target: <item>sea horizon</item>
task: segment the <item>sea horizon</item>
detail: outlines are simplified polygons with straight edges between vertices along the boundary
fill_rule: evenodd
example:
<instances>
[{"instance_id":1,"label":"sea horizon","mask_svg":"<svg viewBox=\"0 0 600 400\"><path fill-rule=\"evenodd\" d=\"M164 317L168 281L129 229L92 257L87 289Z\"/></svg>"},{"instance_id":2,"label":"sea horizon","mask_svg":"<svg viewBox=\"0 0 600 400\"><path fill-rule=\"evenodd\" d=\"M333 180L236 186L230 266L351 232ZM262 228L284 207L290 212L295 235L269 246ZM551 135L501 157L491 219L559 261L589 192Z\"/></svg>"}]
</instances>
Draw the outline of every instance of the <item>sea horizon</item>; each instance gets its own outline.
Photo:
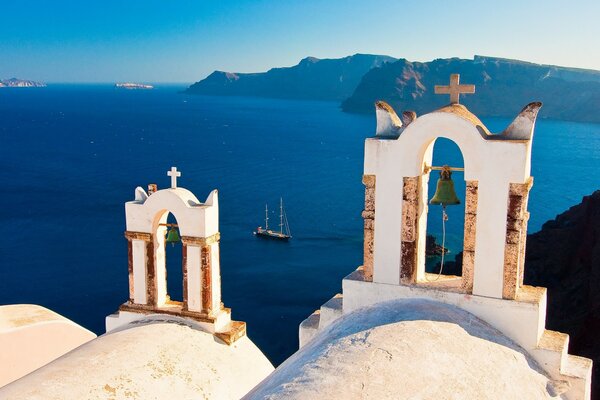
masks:
<instances>
[{"instance_id":1,"label":"sea horizon","mask_svg":"<svg viewBox=\"0 0 600 400\"><path fill-rule=\"evenodd\" d=\"M25 90L0 90L1 141L0 176L6 187L0 203L4 241L0 245L0 255L4 261L0 304L37 303L56 311L100 335L104 332L104 318L127 299L127 247L124 235L124 203L133 199L135 187L157 183L160 189L170 185L165 171L175 165L182 173L179 183L203 201L212 189L219 189L223 299L235 319L248 322L248 334L274 364L279 364L297 349L298 324L341 289L341 279L362 264L362 217L364 187L361 182L364 140L375 132L375 116L341 112L338 102L216 96L184 95L171 89L176 84L149 90L105 90L109 84L73 84L81 90L67 90L59 85ZM600 159L600 124L539 119L533 140L532 171L534 182L529 203L529 234L600 187L595 171ZM251 232L263 222L265 201L275 210L280 196L284 198L293 236L289 243L268 242L254 237ZM461 251L463 205L450 210L448 243L453 255ZM453 143L441 141L436 145L435 162L461 165L461 155ZM177 274L180 248L168 249L171 294L181 294ZM511 118L481 118L493 133L506 128ZM456 173L457 193L464 198L464 179ZM439 235L439 221L432 217L428 230ZM438 177L432 174L430 188Z\"/></svg>"}]
</instances>

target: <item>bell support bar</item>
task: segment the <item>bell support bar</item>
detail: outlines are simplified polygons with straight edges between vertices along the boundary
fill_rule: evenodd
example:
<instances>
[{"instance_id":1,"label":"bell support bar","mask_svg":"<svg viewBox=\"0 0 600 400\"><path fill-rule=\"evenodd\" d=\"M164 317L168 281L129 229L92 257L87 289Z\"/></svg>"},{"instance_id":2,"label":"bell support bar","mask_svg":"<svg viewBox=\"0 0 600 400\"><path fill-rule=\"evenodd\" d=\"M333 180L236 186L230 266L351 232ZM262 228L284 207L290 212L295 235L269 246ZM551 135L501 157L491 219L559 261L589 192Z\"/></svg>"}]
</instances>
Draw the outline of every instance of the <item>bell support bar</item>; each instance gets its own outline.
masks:
<instances>
[{"instance_id":1,"label":"bell support bar","mask_svg":"<svg viewBox=\"0 0 600 400\"><path fill-rule=\"evenodd\" d=\"M174 227L178 227L178 224L170 223L160 223L159 226Z\"/></svg>"},{"instance_id":2,"label":"bell support bar","mask_svg":"<svg viewBox=\"0 0 600 400\"><path fill-rule=\"evenodd\" d=\"M424 173L427 173L431 171L432 170L440 170L447 169L451 171L464 171L464 168L458 167L450 167L446 166L442 167L436 166L429 166L425 165L424 168Z\"/></svg>"}]
</instances>

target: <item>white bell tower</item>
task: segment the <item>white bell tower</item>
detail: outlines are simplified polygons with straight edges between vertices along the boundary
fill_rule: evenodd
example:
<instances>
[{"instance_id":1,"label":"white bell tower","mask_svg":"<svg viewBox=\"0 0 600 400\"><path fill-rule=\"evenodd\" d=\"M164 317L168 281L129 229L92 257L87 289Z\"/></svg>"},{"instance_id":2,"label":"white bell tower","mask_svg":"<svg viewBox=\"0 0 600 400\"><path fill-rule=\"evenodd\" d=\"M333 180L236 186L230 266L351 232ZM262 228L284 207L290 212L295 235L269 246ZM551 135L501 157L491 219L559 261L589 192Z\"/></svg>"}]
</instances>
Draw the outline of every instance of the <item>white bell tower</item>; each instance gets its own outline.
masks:
<instances>
[{"instance_id":1,"label":"white bell tower","mask_svg":"<svg viewBox=\"0 0 600 400\"><path fill-rule=\"evenodd\" d=\"M118 312L107 317L106 322L107 332L117 328L122 325L152 314L169 314L191 319L229 344L245 334L245 322L231 321L231 310L224 307L221 301L220 265L219 256L219 211L217 190L213 190L204 202L200 202L193 193L188 190L177 186L177 179L182 174L173 166L166 174L171 177L171 188L156 191L156 185L150 185L149 195L139 186L135 191L135 200L125 203L126 229L125 235L128 245L129 297L128 301L121 305ZM167 294L167 282L165 248L167 231L168 226L179 229L182 249L183 301L172 301ZM166 224L169 212L176 218L178 224Z\"/></svg>"}]
</instances>

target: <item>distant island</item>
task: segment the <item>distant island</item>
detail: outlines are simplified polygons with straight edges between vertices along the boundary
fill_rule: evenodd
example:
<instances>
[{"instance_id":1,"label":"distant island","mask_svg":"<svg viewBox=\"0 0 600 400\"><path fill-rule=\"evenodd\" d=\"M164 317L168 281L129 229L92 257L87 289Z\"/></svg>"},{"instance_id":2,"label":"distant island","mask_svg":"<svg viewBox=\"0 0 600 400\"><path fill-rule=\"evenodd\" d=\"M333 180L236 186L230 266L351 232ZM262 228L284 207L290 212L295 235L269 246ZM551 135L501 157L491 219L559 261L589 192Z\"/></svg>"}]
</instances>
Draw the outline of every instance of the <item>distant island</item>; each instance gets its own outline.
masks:
<instances>
[{"instance_id":1,"label":"distant island","mask_svg":"<svg viewBox=\"0 0 600 400\"><path fill-rule=\"evenodd\" d=\"M116 88L133 89L151 89L155 88L151 85L126 82L128 83L116 83L115 86Z\"/></svg>"},{"instance_id":2,"label":"distant island","mask_svg":"<svg viewBox=\"0 0 600 400\"><path fill-rule=\"evenodd\" d=\"M24 80L16 78L12 78L8 79L0 80L0 87L46 87L46 84L29 80Z\"/></svg>"},{"instance_id":3,"label":"distant island","mask_svg":"<svg viewBox=\"0 0 600 400\"><path fill-rule=\"evenodd\" d=\"M516 60L475 55L473 59L448 58L424 62L416 62L379 55L356 54L348 57L337 59L319 59L312 57L305 58L296 66L285 68L275 68L263 73L236 73L215 71L206 78L190 86L184 93L192 94L238 96L254 96L275 98L341 101L342 111L354 113L373 113L375 100L385 100L398 111L414 109L418 114L441 107L448 102L447 97L434 95L433 89L435 84L447 84L450 73L461 73L461 83L471 83L476 85L476 94L464 96L461 100L472 112L486 116L512 117L527 103L538 100L544 103L539 117L553 119L600 123L600 71L538 64Z\"/></svg>"}]
</instances>

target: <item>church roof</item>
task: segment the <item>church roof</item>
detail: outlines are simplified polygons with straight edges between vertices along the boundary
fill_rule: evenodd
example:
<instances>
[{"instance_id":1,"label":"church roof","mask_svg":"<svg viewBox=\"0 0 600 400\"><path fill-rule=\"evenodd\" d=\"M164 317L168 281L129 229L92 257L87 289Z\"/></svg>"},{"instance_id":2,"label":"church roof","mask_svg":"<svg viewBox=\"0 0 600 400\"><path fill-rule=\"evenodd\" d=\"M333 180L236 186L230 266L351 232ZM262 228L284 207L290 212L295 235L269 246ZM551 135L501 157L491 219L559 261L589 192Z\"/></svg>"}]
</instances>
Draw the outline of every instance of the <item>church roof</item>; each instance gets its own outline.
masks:
<instances>
[{"instance_id":1,"label":"church roof","mask_svg":"<svg viewBox=\"0 0 600 400\"><path fill-rule=\"evenodd\" d=\"M347 398L406 399L439 399L458 398L491 399L507 398L534 399L556 398L553 383L525 352L504 335L473 315L456 307L424 299L403 299L382 303L347 314L321 332L285 362L271 375L243 399L338 399Z\"/></svg>"},{"instance_id":2,"label":"church roof","mask_svg":"<svg viewBox=\"0 0 600 400\"><path fill-rule=\"evenodd\" d=\"M189 320L173 316L153 315L106 334L81 346L60 358L21 379L0 389L0 398L7 400L31 398L40 399L205 399L239 399L273 370L272 365L255 345L245 336L228 346Z\"/></svg>"}]
</instances>

